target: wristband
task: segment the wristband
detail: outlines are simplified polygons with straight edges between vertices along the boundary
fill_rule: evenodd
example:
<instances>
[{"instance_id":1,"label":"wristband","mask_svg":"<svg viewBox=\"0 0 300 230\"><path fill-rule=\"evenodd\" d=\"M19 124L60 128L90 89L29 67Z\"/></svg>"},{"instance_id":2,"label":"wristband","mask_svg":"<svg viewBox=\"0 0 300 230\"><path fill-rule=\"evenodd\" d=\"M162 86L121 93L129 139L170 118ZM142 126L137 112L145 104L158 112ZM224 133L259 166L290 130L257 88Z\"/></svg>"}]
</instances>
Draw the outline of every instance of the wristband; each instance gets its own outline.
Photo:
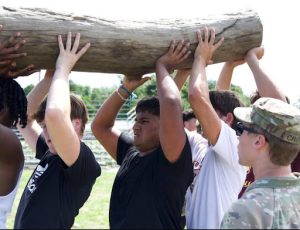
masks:
<instances>
[{"instance_id":1,"label":"wristband","mask_svg":"<svg viewBox=\"0 0 300 230\"><path fill-rule=\"evenodd\" d=\"M120 86L120 87L123 91L127 93L128 96L127 103L130 107L132 101L138 97L134 94L135 93L129 91L122 83ZM122 99L124 98L122 95Z\"/></svg>"}]
</instances>

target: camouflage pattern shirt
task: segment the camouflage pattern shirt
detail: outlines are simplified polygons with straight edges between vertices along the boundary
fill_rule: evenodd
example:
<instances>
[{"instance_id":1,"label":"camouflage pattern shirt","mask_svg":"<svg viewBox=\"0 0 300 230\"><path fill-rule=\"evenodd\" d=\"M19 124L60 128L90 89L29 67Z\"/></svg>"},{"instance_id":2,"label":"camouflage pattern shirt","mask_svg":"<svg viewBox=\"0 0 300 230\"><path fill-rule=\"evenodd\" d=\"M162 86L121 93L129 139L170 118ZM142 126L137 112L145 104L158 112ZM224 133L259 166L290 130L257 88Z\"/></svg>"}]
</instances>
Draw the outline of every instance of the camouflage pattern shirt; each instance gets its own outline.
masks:
<instances>
[{"instance_id":1,"label":"camouflage pattern shirt","mask_svg":"<svg viewBox=\"0 0 300 230\"><path fill-rule=\"evenodd\" d=\"M289 177L264 178L256 181L250 185L241 199L234 203L224 216L221 225L221 229L249 229L253 228L266 229L300 229L300 173L293 173L297 178Z\"/></svg>"}]
</instances>

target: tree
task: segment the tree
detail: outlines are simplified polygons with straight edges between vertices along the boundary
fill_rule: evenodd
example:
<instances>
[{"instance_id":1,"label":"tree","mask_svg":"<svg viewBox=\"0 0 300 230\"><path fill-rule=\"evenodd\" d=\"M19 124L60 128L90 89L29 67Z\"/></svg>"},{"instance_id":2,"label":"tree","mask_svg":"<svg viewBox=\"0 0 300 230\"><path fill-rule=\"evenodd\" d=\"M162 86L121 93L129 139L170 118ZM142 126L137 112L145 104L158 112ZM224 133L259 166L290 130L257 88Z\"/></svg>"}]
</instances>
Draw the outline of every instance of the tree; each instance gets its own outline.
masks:
<instances>
[{"instance_id":1,"label":"tree","mask_svg":"<svg viewBox=\"0 0 300 230\"><path fill-rule=\"evenodd\" d=\"M34 85L32 84L29 85L24 88L24 91L27 96L28 95L30 91L34 88Z\"/></svg>"}]
</instances>

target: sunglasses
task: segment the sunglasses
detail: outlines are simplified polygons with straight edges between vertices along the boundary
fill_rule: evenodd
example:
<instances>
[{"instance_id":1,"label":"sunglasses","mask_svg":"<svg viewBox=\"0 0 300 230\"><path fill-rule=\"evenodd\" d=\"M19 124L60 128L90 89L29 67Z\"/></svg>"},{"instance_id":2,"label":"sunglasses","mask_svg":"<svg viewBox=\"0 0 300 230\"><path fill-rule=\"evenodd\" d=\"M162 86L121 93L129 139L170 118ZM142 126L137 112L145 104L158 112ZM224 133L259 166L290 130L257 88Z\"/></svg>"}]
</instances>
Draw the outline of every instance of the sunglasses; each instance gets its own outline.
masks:
<instances>
[{"instance_id":1,"label":"sunglasses","mask_svg":"<svg viewBox=\"0 0 300 230\"><path fill-rule=\"evenodd\" d=\"M241 122L238 122L236 126L236 134L237 136L241 136L244 130L246 130L248 132L253 133L257 133L257 131L252 128L244 126L245 125Z\"/></svg>"}]
</instances>

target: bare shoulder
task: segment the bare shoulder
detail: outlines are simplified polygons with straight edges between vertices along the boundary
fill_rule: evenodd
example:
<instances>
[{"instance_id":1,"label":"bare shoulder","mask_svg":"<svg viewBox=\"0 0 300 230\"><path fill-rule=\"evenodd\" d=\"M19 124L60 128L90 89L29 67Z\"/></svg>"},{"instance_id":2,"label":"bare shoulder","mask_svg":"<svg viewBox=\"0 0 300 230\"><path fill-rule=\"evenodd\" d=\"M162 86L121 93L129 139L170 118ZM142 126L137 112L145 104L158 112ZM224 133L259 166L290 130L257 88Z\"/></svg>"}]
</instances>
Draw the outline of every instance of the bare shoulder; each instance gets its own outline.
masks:
<instances>
[{"instance_id":1,"label":"bare shoulder","mask_svg":"<svg viewBox=\"0 0 300 230\"><path fill-rule=\"evenodd\" d=\"M23 160L23 153L22 146L18 138L14 132L10 129L2 125L0 125L0 144L1 148L0 153L0 160L3 161L3 160L10 161L18 162Z\"/></svg>"}]
</instances>

